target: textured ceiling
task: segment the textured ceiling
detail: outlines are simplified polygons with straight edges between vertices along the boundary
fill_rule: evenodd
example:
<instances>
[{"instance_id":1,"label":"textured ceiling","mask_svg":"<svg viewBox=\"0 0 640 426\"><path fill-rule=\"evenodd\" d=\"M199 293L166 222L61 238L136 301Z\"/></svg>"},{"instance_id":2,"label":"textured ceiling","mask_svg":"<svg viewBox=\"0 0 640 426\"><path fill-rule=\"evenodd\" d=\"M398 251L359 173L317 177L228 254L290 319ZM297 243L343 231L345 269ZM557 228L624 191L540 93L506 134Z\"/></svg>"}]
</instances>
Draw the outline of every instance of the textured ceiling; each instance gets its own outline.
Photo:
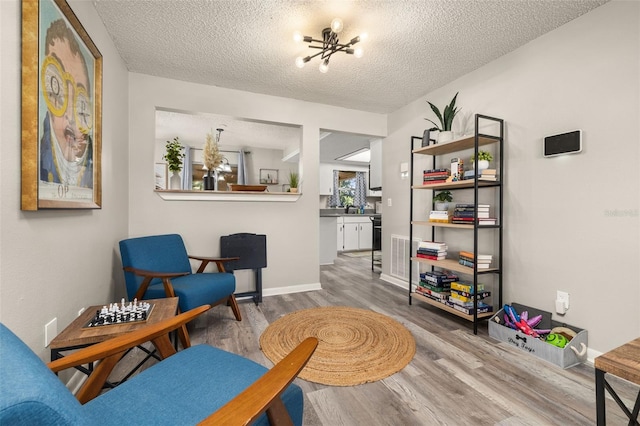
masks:
<instances>
[{"instance_id":1,"label":"textured ceiling","mask_svg":"<svg viewBox=\"0 0 640 426\"><path fill-rule=\"evenodd\" d=\"M389 113L466 74L606 2L608 0L352 0L94 0L95 6L129 70L133 72L380 113ZM179 134L184 141L204 141L207 132L221 125L225 128L221 142L232 144L250 139L257 145L258 140L244 135L261 134L262 146L289 139L282 133L300 135L298 130L225 117L202 114L189 115L163 113L158 121L157 138L168 140ZM294 30L318 39L334 17L341 17L345 26L340 36L343 41L367 31L368 41L361 43L365 53L362 58L338 54L332 56L329 73L319 73L317 57L301 70L294 65L295 58L318 52L293 41ZM320 162L332 162L339 156L369 145L370 138L362 135L347 135L333 132L321 140Z\"/></svg>"},{"instance_id":2,"label":"textured ceiling","mask_svg":"<svg viewBox=\"0 0 640 426\"><path fill-rule=\"evenodd\" d=\"M133 72L380 113L389 113L608 1L606 0L425 0L371 0L367 1L269 0L94 0L97 10L129 70ZM341 38L347 40L366 31L370 37L362 46L366 52L362 58L338 54L332 57L328 74L319 73L317 58L299 70L294 64L295 57L308 55L310 49L293 41L292 34L296 30L318 39L334 17L342 17L345 26Z\"/></svg>"}]
</instances>

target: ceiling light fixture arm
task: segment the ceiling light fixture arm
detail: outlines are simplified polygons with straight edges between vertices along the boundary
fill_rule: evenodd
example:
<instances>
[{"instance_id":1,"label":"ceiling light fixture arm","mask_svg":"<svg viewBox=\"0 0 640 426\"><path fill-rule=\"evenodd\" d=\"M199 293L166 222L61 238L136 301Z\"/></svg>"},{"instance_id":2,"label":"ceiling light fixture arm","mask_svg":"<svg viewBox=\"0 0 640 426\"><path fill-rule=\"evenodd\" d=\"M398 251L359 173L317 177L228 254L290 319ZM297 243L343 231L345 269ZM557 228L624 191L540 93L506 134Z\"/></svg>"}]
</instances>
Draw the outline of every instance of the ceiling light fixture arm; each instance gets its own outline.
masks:
<instances>
[{"instance_id":1,"label":"ceiling light fixture arm","mask_svg":"<svg viewBox=\"0 0 640 426\"><path fill-rule=\"evenodd\" d=\"M303 36L298 33L293 37L298 41L302 41L309 44L308 48L319 49L318 53L304 57L298 57L296 60L296 65L301 68L312 59L319 56L323 60L319 69L323 72L327 72L329 60L334 53L341 52L352 55L355 54L356 57L360 57L362 53L361 49L353 49L352 46L362 41L362 36L353 37L347 44L340 43L338 37L338 33L330 28L325 28L322 32L323 40L315 39L309 36ZM339 30L336 31L342 30L342 24L340 20ZM360 51L356 55L356 50Z\"/></svg>"}]
</instances>

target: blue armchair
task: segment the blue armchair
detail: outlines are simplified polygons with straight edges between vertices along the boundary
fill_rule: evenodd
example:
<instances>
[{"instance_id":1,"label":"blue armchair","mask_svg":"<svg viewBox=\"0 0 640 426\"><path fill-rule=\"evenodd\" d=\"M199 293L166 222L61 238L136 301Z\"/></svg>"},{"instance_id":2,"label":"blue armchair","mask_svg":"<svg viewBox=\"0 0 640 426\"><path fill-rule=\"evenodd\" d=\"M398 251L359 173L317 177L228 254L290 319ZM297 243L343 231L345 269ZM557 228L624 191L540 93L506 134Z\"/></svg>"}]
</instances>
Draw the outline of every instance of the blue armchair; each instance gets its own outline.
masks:
<instances>
[{"instance_id":1,"label":"blue armchair","mask_svg":"<svg viewBox=\"0 0 640 426\"><path fill-rule=\"evenodd\" d=\"M208 304L213 306L224 303L230 306L237 320L241 322L241 314L234 295L236 285L234 275L225 271L224 262L239 259L237 258L217 258L188 256L182 237L176 234L168 234L127 239L120 241L119 245L124 271L127 294L129 299L147 299L169 297L179 297L179 311L185 312L202 305ZM211 261L217 265L218 273L204 273L205 269ZM197 272L192 274L190 258L201 262Z\"/></svg>"},{"instance_id":2,"label":"blue armchair","mask_svg":"<svg viewBox=\"0 0 640 426\"><path fill-rule=\"evenodd\" d=\"M302 424L303 398L301 389L292 382L311 356L317 345L317 339L309 337L271 370L243 357L206 345L197 345L176 353L168 334L210 307L203 306L164 321L80 350L46 365L14 334L0 323L0 425L118 425L128 424L183 425L197 424L226 425L256 424L263 425ZM116 363L128 349L151 340L164 359L113 389L99 395L105 380ZM75 398L54 373L74 366L100 360Z\"/></svg>"}]
</instances>

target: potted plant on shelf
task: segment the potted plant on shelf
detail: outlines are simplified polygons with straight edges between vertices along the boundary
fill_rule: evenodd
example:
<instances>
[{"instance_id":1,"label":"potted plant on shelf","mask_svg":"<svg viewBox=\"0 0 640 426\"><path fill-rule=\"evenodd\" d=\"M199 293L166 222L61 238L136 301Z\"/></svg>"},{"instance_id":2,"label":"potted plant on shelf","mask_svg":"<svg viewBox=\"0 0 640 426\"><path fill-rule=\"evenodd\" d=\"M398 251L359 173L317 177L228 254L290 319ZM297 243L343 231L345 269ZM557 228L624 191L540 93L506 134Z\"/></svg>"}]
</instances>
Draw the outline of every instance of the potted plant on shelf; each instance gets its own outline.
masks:
<instances>
[{"instance_id":1,"label":"potted plant on shelf","mask_svg":"<svg viewBox=\"0 0 640 426\"><path fill-rule=\"evenodd\" d=\"M486 151L478 151L478 171L486 170L489 166L489 162L493 160L492 154L490 152ZM471 161L475 169L475 156L474 153L471 157Z\"/></svg>"},{"instance_id":2,"label":"potted plant on shelf","mask_svg":"<svg viewBox=\"0 0 640 426\"><path fill-rule=\"evenodd\" d=\"M297 172L291 171L290 170L289 176L290 192L295 193L299 192L298 191L299 181L299 176Z\"/></svg>"},{"instance_id":3,"label":"potted plant on shelf","mask_svg":"<svg viewBox=\"0 0 640 426\"><path fill-rule=\"evenodd\" d=\"M459 111L455 105L458 93L456 93L449 105L446 105L442 114L439 109L435 105L428 101L427 101L435 115L439 120L440 124L437 123L430 119L426 118L425 119L437 126L429 130L437 130L441 133L438 134L438 142L441 143L447 142L453 139L452 124L454 117Z\"/></svg>"},{"instance_id":4,"label":"potted plant on shelf","mask_svg":"<svg viewBox=\"0 0 640 426\"><path fill-rule=\"evenodd\" d=\"M439 211L444 211L448 210L448 202L452 202L452 195L450 191L446 190L445 191L441 191L436 195L432 198L435 204L435 209Z\"/></svg>"},{"instance_id":5,"label":"potted plant on shelf","mask_svg":"<svg viewBox=\"0 0 640 426\"><path fill-rule=\"evenodd\" d=\"M179 173L182 169L184 155L183 148L177 136L171 141L166 141L166 152L163 158L167 163L169 170L173 173L170 179L170 189L181 189L181 179Z\"/></svg>"}]
</instances>

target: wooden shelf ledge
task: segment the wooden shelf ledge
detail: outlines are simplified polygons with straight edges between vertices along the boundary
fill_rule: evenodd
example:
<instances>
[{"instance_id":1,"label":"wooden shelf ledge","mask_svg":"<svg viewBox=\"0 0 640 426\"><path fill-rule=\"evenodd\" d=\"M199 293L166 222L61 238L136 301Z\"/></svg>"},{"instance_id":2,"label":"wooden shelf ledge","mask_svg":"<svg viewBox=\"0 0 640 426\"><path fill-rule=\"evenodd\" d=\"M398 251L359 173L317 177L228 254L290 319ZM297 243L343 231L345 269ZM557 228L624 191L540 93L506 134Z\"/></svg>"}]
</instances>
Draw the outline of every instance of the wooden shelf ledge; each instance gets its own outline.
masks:
<instances>
[{"instance_id":1,"label":"wooden shelf ledge","mask_svg":"<svg viewBox=\"0 0 640 426\"><path fill-rule=\"evenodd\" d=\"M227 201L250 202L296 202L302 194L301 193L279 192L258 192L236 191L198 191L176 190L155 190L154 192L161 198L166 201Z\"/></svg>"}]
</instances>

